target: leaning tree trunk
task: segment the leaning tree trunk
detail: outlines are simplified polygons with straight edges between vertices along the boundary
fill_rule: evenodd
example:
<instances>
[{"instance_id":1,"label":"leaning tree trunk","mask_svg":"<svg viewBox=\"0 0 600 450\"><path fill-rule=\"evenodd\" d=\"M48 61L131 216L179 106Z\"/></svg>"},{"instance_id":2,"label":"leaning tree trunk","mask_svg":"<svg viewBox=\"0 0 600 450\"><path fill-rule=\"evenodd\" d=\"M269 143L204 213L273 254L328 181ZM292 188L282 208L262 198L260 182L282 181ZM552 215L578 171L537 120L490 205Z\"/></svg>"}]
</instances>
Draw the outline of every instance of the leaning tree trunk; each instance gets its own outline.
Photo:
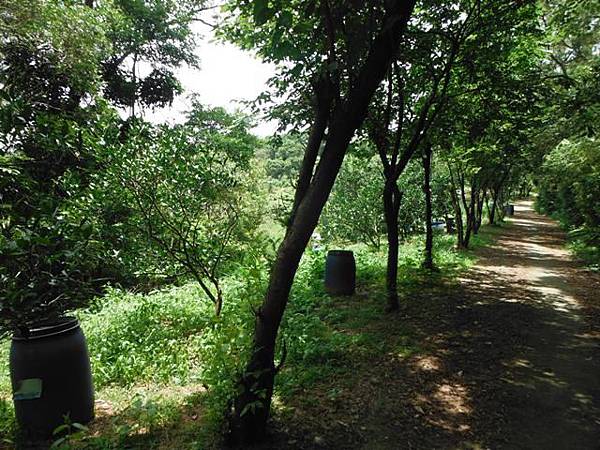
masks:
<instances>
[{"instance_id":1,"label":"leaning tree trunk","mask_svg":"<svg viewBox=\"0 0 600 450\"><path fill-rule=\"evenodd\" d=\"M279 247L264 300L256 315L253 347L250 359L240 380L240 390L234 401L230 419L230 437L233 442L247 444L259 441L265 437L267 420L269 416L276 370L274 359L277 334L288 299L295 274L302 255L330 193L351 139L364 120L370 101L396 54L401 39L417 0L388 2L389 9L379 34L372 42L370 51L358 74L356 83L345 98L338 103L333 111L324 150L311 182L289 222L284 240Z\"/></svg>"},{"instance_id":2,"label":"leaning tree trunk","mask_svg":"<svg viewBox=\"0 0 600 450\"><path fill-rule=\"evenodd\" d=\"M426 228L425 253L425 258L423 263L423 267L429 270L433 270L433 241L432 218L432 205L430 181L431 176L431 152L432 148L430 143L425 145L423 155L424 181L423 188L425 196Z\"/></svg>"},{"instance_id":3,"label":"leaning tree trunk","mask_svg":"<svg viewBox=\"0 0 600 450\"><path fill-rule=\"evenodd\" d=\"M279 247L274 265L271 272L268 288L262 305L256 314L253 351L241 380L241 393L235 398L233 415L230 422L231 436L235 442L250 443L264 439L276 372L274 361L277 334L288 299L294 277L304 250L316 225L342 163L345 151L356 128L349 123L344 123L341 115L333 119L331 132L313 184L309 187L288 228L283 241Z\"/></svg>"},{"instance_id":4,"label":"leaning tree trunk","mask_svg":"<svg viewBox=\"0 0 600 450\"><path fill-rule=\"evenodd\" d=\"M387 312L395 311L399 309L399 304L397 288L398 258L399 260L399 221L398 217L402 194L401 193L396 182L388 180L385 185L383 193L384 213L386 227L388 246L387 261L386 278Z\"/></svg>"}]
</instances>

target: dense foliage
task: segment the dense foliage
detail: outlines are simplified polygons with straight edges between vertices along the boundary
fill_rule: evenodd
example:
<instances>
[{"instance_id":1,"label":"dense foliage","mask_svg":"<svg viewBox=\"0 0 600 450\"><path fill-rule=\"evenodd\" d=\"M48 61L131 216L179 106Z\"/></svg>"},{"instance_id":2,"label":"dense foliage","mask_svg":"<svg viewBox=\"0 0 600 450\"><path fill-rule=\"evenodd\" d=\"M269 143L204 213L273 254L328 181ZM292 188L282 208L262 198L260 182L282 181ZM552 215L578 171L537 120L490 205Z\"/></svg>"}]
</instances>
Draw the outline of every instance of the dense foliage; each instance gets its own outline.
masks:
<instances>
[{"instance_id":1,"label":"dense foliage","mask_svg":"<svg viewBox=\"0 0 600 450\"><path fill-rule=\"evenodd\" d=\"M326 249L353 248L361 274L360 287L375 294L367 314L382 314L386 297L389 310L398 309L404 298L398 286L416 277L447 276L468 263L468 251L483 223L498 224L508 203L534 191L539 209L557 217L592 264L600 265L600 151L597 138L600 114L600 6L593 0L492 1L464 0L448 3L430 0L357 2L334 0L228 0L218 9L210 1L136 0L27 0L0 3L0 337L70 313L80 317L88 337L96 385L100 390L123 389L142 383L203 387L213 423L238 433L235 438L246 443L263 437L273 397L299 392L325 372L350 364L351 351L376 351L376 345L335 331L336 313L321 286ZM222 16L215 34L275 65L275 73L254 104L256 111L279 121L279 133L265 139L252 135L255 117L202 104L197 97L179 124L153 123L144 119L144 110L168 106L183 91L176 74L183 65L200 67L193 24L209 9ZM0 400L0 432L12 428L12 410ZM118 438L105 448L120 448ZM359 320L349 312L343 321Z\"/></svg>"},{"instance_id":2,"label":"dense foliage","mask_svg":"<svg viewBox=\"0 0 600 450\"><path fill-rule=\"evenodd\" d=\"M2 210L0 252L2 263L0 267L0 334L33 321L55 316L69 306L74 307L94 295L104 277L103 250L93 236L93 225L89 219L79 214L73 206L88 188L87 176L97 164L94 151L102 142L94 127L105 112L103 101L91 101L99 89L97 69L109 46L104 36L101 23L104 11L91 11L81 6L36 1L3 5L0 78L2 89L0 112L2 131L0 151L1 168L0 195Z\"/></svg>"},{"instance_id":3,"label":"dense foliage","mask_svg":"<svg viewBox=\"0 0 600 450\"><path fill-rule=\"evenodd\" d=\"M545 113L545 125L536 137L543 163L535 178L540 192L538 204L543 211L556 215L566 228L573 230L573 237L584 245L595 247L596 251L589 253L592 263L597 266L600 262L600 253L596 250L600 244L599 164L598 123L600 108L600 56L598 44L600 40L600 26L598 19L600 8L596 2L584 1L572 6L558 2L547 2L544 8L549 58L544 67L550 90Z\"/></svg>"}]
</instances>

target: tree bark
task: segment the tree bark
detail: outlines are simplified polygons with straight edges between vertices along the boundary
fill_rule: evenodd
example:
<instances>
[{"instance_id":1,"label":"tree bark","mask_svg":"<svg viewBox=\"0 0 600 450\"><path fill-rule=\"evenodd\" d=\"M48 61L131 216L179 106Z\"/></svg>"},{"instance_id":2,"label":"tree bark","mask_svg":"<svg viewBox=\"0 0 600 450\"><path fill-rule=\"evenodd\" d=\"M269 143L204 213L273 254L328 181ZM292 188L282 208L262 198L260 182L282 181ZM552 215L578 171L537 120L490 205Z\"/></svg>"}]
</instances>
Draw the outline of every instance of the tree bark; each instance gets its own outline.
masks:
<instances>
[{"instance_id":1,"label":"tree bark","mask_svg":"<svg viewBox=\"0 0 600 450\"><path fill-rule=\"evenodd\" d=\"M485 201L488 212L488 220L490 225L493 225L495 220L495 209L493 210L491 205L490 207L490 197L494 198L493 197L493 188L491 188L489 192L489 195L486 196L486 201ZM492 202L492 206L493 204L495 202Z\"/></svg>"},{"instance_id":2,"label":"tree bark","mask_svg":"<svg viewBox=\"0 0 600 450\"><path fill-rule=\"evenodd\" d=\"M423 264L423 267L431 271L434 268L433 261L433 241L432 218L432 205L430 179L431 171L431 155L432 147L430 143L427 143L424 148L422 160L424 171L424 181L423 188L425 196L426 227L425 256Z\"/></svg>"},{"instance_id":3,"label":"tree bark","mask_svg":"<svg viewBox=\"0 0 600 450\"><path fill-rule=\"evenodd\" d=\"M312 125L299 174L292 208L288 222L291 224L299 206L310 185L319 151L327 127L334 98L334 87L328 77L324 76L319 79L313 84L315 92L315 119Z\"/></svg>"},{"instance_id":4,"label":"tree bark","mask_svg":"<svg viewBox=\"0 0 600 450\"><path fill-rule=\"evenodd\" d=\"M487 189L483 189L482 191L477 191L476 198L475 207L476 205L475 214L475 218L473 230L473 234L477 235L482 224L483 216L483 208L485 199L487 195Z\"/></svg>"},{"instance_id":5,"label":"tree bark","mask_svg":"<svg viewBox=\"0 0 600 450\"><path fill-rule=\"evenodd\" d=\"M463 216L458 197L456 193L451 194L452 203L455 213L456 230L457 238L457 248L462 249L466 248L464 242L464 223Z\"/></svg>"},{"instance_id":6,"label":"tree bark","mask_svg":"<svg viewBox=\"0 0 600 450\"><path fill-rule=\"evenodd\" d=\"M384 194L384 213L386 220L388 243L388 252L386 278L387 302L386 312L398 310L399 306L397 291L397 270L399 247L399 221L398 216L401 199L401 193L398 187L398 180L406 168L414 154L420 146L430 127L442 110L446 93L451 79L452 69L459 47L458 42L454 41L449 55L442 72L433 76L433 86L423 105L415 118L416 122L404 151L400 154L400 148L404 131L404 111L405 107L404 90L404 84L395 65L389 75L387 98L387 104L381 117L374 113L369 125L369 133L378 151L383 167L383 172L385 179ZM390 128L391 124L394 72L397 78L399 104L397 109L398 113L395 136L392 136ZM409 230L405 229L403 235L409 234Z\"/></svg>"},{"instance_id":7,"label":"tree bark","mask_svg":"<svg viewBox=\"0 0 600 450\"><path fill-rule=\"evenodd\" d=\"M386 280L386 284L387 306L386 311L391 312L399 309L399 303L397 289L397 279L399 251L399 222L398 217L402 194L399 189L397 183L389 179L385 185L383 193L384 209L384 214L386 223L388 247L387 257Z\"/></svg>"},{"instance_id":8,"label":"tree bark","mask_svg":"<svg viewBox=\"0 0 600 450\"><path fill-rule=\"evenodd\" d=\"M262 305L256 314L256 319L252 354L240 381L240 393L234 401L230 419L230 440L237 443L250 444L264 439L269 415L276 369L274 359L277 334L288 299L295 274L302 255L330 193L351 139L364 120L371 99L396 55L399 44L417 0L390 2L381 30L373 41L368 55L358 74L357 81L344 100L334 107L329 125L329 131L323 152L311 182L301 200L288 226L285 237L278 250L275 262L271 272L268 288Z\"/></svg>"},{"instance_id":9,"label":"tree bark","mask_svg":"<svg viewBox=\"0 0 600 450\"><path fill-rule=\"evenodd\" d=\"M492 198L492 207L490 211L489 224L495 224L498 208L501 198L502 189L510 172L510 165L507 170L505 170L501 178L492 186L490 190L490 194Z\"/></svg>"},{"instance_id":10,"label":"tree bark","mask_svg":"<svg viewBox=\"0 0 600 450\"><path fill-rule=\"evenodd\" d=\"M464 183L464 177L461 183L461 197L466 218L466 225L464 231L463 246L464 250L469 248L470 241L473 231L475 220L475 207L476 193L474 189L473 185L471 185L471 191L469 197L469 201L467 204Z\"/></svg>"},{"instance_id":11,"label":"tree bark","mask_svg":"<svg viewBox=\"0 0 600 450\"><path fill-rule=\"evenodd\" d=\"M464 190L464 182L459 176L455 177L455 176L450 163L448 166L450 177L450 188L451 200L455 215L457 240L457 249L466 249L465 240L465 227L462 208L461 207L461 199L458 194L459 188L459 182L460 184L460 188L461 196L463 196Z\"/></svg>"}]
</instances>

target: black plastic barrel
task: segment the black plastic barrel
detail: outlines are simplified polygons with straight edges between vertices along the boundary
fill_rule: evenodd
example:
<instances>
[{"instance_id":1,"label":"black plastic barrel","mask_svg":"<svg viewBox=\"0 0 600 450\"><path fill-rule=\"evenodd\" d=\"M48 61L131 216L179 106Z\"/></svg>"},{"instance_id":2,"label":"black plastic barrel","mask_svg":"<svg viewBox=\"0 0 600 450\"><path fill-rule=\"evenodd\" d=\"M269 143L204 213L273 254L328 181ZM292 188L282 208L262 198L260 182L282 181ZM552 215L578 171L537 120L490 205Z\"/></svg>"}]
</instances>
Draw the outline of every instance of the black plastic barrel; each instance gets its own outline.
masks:
<instances>
[{"instance_id":1,"label":"black plastic barrel","mask_svg":"<svg viewBox=\"0 0 600 450\"><path fill-rule=\"evenodd\" d=\"M18 332L13 336L10 354L10 370L16 418L22 432L28 435L49 437L58 426L66 422L64 418L67 414L71 423L85 424L94 418L94 395L90 364L86 341L78 321L73 318L65 318L50 324L37 326Z\"/></svg>"},{"instance_id":2,"label":"black plastic barrel","mask_svg":"<svg viewBox=\"0 0 600 450\"><path fill-rule=\"evenodd\" d=\"M352 251L342 250L332 250L327 253L325 272L325 291L331 295L351 295L355 293L356 275L356 266L354 257Z\"/></svg>"},{"instance_id":3,"label":"black plastic barrel","mask_svg":"<svg viewBox=\"0 0 600 450\"><path fill-rule=\"evenodd\" d=\"M508 216L513 216L514 214L514 205L510 204L505 207L505 214Z\"/></svg>"}]
</instances>

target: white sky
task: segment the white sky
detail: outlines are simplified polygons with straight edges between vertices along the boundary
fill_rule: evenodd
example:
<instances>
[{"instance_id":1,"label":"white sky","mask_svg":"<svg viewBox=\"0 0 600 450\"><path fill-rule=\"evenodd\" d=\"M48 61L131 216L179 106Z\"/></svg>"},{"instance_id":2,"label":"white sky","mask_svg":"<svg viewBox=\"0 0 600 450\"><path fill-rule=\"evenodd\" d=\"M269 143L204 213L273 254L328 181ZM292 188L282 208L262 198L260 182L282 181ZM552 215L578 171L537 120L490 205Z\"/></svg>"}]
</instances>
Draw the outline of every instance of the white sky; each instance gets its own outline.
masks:
<instances>
[{"instance_id":1,"label":"white sky","mask_svg":"<svg viewBox=\"0 0 600 450\"><path fill-rule=\"evenodd\" d=\"M207 26L198 23L193 30L199 34L197 52L200 62L200 69L195 69L185 66L175 71L184 89L184 93L176 99L170 107L145 112L145 117L151 121L160 122L175 122L183 120L182 113L189 109L190 103L186 96L192 93L198 93L201 103L212 106L221 106L232 112L238 109L243 109L244 105L239 104L239 100L253 100L266 89L266 82L274 73L274 66L263 62L250 53L241 50L229 43L215 43L213 34ZM269 136L275 131L277 124L257 118L257 127L251 131L260 136Z\"/></svg>"}]
</instances>

